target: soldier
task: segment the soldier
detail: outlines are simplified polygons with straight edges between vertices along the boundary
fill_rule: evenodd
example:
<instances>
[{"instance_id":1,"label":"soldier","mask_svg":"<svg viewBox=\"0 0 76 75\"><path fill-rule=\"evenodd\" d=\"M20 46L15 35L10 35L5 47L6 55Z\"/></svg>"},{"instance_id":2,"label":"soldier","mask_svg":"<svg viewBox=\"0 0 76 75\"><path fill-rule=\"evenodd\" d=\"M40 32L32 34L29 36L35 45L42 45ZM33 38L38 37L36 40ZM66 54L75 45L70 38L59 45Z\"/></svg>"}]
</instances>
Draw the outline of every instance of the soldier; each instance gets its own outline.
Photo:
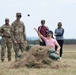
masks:
<instances>
[{"instance_id":1,"label":"soldier","mask_svg":"<svg viewBox=\"0 0 76 75\"><path fill-rule=\"evenodd\" d=\"M13 40L14 48L13 46L15 53L15 60L16 62L19 58L18 59L19 53L19 49L20 49L22 53L24 51L27 44L26 38L25 27L24 23L21 21L20 20L22 16L21 13L16 13L16 19L12 24L12 32L13 38L12 36Z\"/></svg>"},{"instance_id":2,"label":"soldier","mask_svg":"<svg viewBox=\"0 0 76 75\"><path fill-rule=\"evenodd\" d=\"M9 23L9 19L7 17L5 20L5 24L1 27L0 28L0 36L2 36L1 51L1 61L4 61L5 53L6 48L7 46L8 59L9 62L11 59L11 54L12 42L11 35L12 29Z\"/></svg>"}]
</instances>

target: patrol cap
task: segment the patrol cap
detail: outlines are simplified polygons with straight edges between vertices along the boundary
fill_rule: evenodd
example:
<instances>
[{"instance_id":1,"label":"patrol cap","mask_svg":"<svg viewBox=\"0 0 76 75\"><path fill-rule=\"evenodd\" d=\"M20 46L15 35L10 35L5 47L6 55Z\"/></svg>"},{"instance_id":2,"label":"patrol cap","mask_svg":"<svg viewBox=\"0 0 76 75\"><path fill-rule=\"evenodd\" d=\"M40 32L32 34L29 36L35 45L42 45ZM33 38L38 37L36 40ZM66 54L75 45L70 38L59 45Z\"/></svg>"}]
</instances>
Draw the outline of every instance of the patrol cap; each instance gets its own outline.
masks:
<instances>
[{"instance_id":1,"label":"patrol cap","mask_svg":"<svg viewBox=\"0 0 76 75\"><path fill-rule=\"evenodd\" d=\"M17 18L18 16L21 17L22 16L20 12L17 12L16 14Z\"/></svg>"},{"instance_id":2,"label":"patrol cap","mask_svg":"<svg viewBox=\"0 0 76 75\"><path fill-rule=\"evenodd\" d=\"M9 21L9 18L5 18L5 21Z\"/></svg>"},{"instance_id":3,"label":"patrol cap","mask_svg":"<svg viewBox=\"0 0 76 75\"><path fill-rule=\"evenodd\" d=\"M52 34L52 38L54 38L53 35L53 31L50 30L46 32L47 35Z\"/></svg>"},{"instance_id":4,"label":"patrol cap","mask_svg":"<svg viewBox=\"0 0 76 75\"><path fill-rule=\"evenodd\" d=\"M46 32L48 35L49 33L53 35L53 31L50 30Z\"/></svg>"}]
</instances>

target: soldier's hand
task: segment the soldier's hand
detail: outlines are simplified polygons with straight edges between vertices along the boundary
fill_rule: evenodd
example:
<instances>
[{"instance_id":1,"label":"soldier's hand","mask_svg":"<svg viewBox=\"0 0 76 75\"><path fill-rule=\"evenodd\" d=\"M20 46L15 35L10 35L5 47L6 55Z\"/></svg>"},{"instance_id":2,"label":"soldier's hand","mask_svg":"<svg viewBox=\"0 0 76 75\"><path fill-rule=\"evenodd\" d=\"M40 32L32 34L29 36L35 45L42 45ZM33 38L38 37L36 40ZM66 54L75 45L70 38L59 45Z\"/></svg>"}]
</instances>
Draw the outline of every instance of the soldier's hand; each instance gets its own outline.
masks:
<instances>
[{"instance_id":1,"label":"soldier's hand","mask_svg":"<svg viewBox=\"0 0 76 75\"><path fill-rule=\"evenodd\" d=\"M14 40L14 44L17 44L17 42L18 41Z\"/></svg>"},{"instance_id":2,"label":"soldier's hand","mask_svg":"<svg viewBox=\"0 0 76 75\"><path fill-rule=\"evenodd\" d=\"M7 34L5 34L2 36L9 37L9 35Z\"/></svg>"}]
</instances>

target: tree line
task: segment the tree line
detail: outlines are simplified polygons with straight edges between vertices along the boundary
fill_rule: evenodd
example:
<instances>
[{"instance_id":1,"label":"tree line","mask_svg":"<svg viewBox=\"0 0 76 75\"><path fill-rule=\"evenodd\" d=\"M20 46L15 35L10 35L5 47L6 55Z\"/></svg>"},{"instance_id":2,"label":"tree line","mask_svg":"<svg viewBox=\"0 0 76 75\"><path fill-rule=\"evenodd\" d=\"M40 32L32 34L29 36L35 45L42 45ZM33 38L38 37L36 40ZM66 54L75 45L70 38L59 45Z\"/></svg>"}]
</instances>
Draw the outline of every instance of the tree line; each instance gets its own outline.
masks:
<instances>
[{"instance_id":1,"label":"tree line","mask_svg":"<svg viewBox=\"0 0 76 75\"><path fill-rule=\"evenodd\" d=\"M64 39L64 44L67 45L71 45L69 44L73 45L71 44L76 44L76 39ZM34 40L28 39L27 42L28 40L28 44L34 44L32 45L39 44L39 38L38 40ZM1 41L0 39L0 43L1 45Z\"/></svg>"},{"instance_id":2,"label":"tree line","mask_svg":"<svg viewBox=\"0 0 76 75\"><path fill-rule=\"evenodd\" d=\"M64 44L67 45L71 45L69 44L73 45L71 44L76 44L76 39L64 39ZM28 40L28 44L35 44L33 45L38 44L39 44L39 39L37 40L30 40L32 39Z\"/></svg>"}]
</instances>

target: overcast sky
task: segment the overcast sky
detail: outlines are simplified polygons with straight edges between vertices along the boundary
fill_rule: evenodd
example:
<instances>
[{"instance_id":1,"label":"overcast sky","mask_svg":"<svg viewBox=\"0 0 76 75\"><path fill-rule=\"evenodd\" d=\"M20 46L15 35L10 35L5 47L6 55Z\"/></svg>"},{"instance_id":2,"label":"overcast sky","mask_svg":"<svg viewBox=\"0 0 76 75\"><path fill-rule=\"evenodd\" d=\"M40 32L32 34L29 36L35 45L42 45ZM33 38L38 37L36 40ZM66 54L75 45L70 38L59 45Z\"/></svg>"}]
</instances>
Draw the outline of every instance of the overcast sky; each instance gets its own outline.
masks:
<instances>
[{"instance_id":1,"label":"overcast sky","mask_svg":"<svg viewBox=\"0 0 76 75\"><path fill-rule=\"evenodd\" d=\"M16 18L15 16L16 12L20 12L22 13L22 17L21 19L25 24L27 37L32 36L37 37L37 33L35 32L33 28L35 28L33 27L39 28L37 27L41 25L40 22L41 19L45 19L46 20L46 24L45 25L49 27L49 29L54 31L57 26L57 24L60 20L61 23L62 21L63 27L65 30L64 38L76 38L76 0L0 0L0 25L1 27L4 23L5 18L9 18L10 20L10 25ZM27 14L30 14L30 17L27 16Z\"/></svg>"}]
</instances>

